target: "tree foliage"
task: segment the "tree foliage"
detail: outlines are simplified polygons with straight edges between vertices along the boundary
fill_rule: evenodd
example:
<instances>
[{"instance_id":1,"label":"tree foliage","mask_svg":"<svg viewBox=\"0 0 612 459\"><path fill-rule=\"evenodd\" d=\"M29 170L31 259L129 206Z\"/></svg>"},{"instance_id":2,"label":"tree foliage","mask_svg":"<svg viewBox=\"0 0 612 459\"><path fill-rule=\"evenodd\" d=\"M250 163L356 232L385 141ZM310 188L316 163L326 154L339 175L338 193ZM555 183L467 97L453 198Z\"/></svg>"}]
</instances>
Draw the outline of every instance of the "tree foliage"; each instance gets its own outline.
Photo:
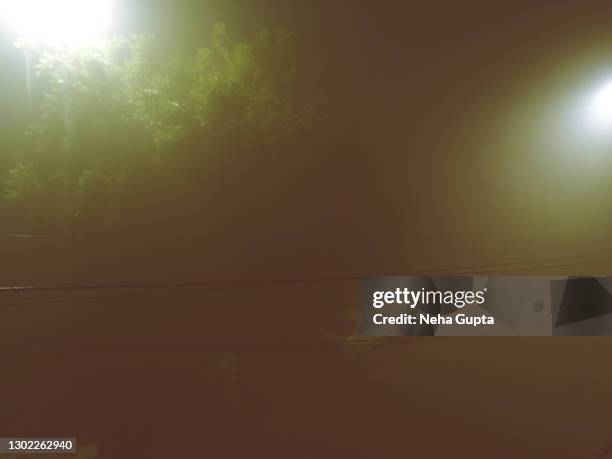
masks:
<instances>
[{"instance_id":1,"label":"tree foliage","mask_svg":"<svg viewBox=\"0 0 612 459\"><path fill-rule=\"evenodd\" d=\"M224 24L214 26L209 46L198 50L189 58L164 58L152 37L142 36L115 39L95 49L76 52L37 50L37 81L39 94L31 125L28 129L26 146L8 172L4 185L4 196L21 214L22 219L40 230L77 232L105 229L151 220L155 214L172 215L182 213L184 218L222 194L219 184L234 180L242 181L266 173L282 174L282 167L293 160L304 140L322 119L322 104L305 90L298 77L295 35L285 30L260 32L252 41L243 43L233 41Z\"/></svg>"}]
</instances>

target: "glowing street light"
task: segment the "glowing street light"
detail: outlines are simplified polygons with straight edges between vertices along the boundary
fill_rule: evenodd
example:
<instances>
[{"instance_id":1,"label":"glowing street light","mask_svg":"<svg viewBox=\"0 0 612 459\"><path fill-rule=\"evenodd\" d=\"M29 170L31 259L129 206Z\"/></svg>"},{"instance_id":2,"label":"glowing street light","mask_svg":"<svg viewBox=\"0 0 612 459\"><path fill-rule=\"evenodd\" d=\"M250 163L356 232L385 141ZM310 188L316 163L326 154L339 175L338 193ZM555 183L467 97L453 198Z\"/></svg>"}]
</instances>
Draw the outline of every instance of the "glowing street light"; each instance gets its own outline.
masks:
<instances>
[{"instance_id":1,"label":"glowing street light","mask_svg":"<svg viewBox=\"0 0 612 459\"><path fill-rule=\"evenodd\" d=\"M612 127L612 81L602 87L595 95L592 102L594 110L594 114L599 122L603 123L608 127Z\"/></svg>"},{"instance_id":2,"label":"glowing street light","mask_svg":"<svg viewBox=\"0 0 612 459\"><path fill-rule=\"evenodd\" d=\"M74 49L89 47L104 36L111 25L112 13L112 0L0 0L0 15L7 24L27 46L41 46Z\"/></svg>"},{"instance_id":3,"label":"glowing street light","mask_svg":"<svg viewBox=\"0 0 612 459\"><path fill-rule=\"evenodd\" d=\"M105 37L112 24L113 6L114 0L0 0L0 19L5 26L11 29L18 39L18 46L22 48L24 53L27 100L27 112L31 111L32 87L32 55L39 48L53 49L59 51L71 51L93 47L99 41Z\"/></svg>"}]
</instances>

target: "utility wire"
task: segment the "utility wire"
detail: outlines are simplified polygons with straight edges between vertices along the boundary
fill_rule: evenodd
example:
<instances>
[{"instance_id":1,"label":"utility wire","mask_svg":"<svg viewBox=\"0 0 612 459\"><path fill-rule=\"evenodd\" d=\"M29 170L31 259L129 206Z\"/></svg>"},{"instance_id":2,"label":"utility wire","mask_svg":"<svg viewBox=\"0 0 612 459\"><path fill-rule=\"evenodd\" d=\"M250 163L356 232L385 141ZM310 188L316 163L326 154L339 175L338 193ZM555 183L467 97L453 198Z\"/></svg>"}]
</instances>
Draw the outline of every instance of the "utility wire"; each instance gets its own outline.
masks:
<instances>
[{"instance_id":1,"label":"utility wire","mask_svg":"<svg viewBox=\"0 0 612 459\"><path fill-rule=\"evenodd\" d=\"M172 283L128 283L106 284L63 285L45 286L24 286L0 287L0 293L29 292L61 291L114 290L143 289L191 289L196 290L212 288L218 289L227 288L243 288L276 285L297 285L301 284L358 281L371 275L354 275L347 276L275 279L268 279L241 281L237 280ZM440 269L440 268L424 271L414 271L408 275L418 276L470 274L471 275L549 269L571 267L612 261L610 254L606 254L602 257L582 260L573 262L561 263L562 261L587 258L594 255L584 255L568 256L535 263L549 263L544 265L533 266L534 262L512 262L496 265L478 265ZM163 295L170 292L162 291Z\"/></svg>"},{"instance_id":2,"label":"utility wire","mask_svg":"<svg viewBox=\"0 0 612 459\"><path fill-rule=\"evenodd\" d=\"M0 346L0 353L84 353L129 351L136 352L200 352L204 350L223 351L269 351L327 349L340 348L359 348L383 345L403 345L421 342L437 342L449 340L464 339L455 337L443 338L436 337L435 340L428 340L423 337L409 339L379 338L324 340L306 342L274 343L200 343L149 345L31 345ZM45 299L7 303L0 303L0 307L81 301L88 301L163 294L176 294L241 287L258 286L264 284L319 282L357 280L362 277L353 276L349 277L263 281L172 284L174 288L158 291L135 292L110 295L96 295L85 297L74 297ZM577 266L612 260L609 256L600 259L561 264L553 264L529 268L521 267L508 267L504 269L485 269L487 273L499 272L522 271L532 269L544 269ZM75 287L43 287L42 290L82 290L81 286ZM177 289L175 285L198 285L198 288L184 289ZM145 284L144 288L159 287L155 284ZM137 287L120 284L119 288L135 288ZM85 286L89 289L104 288L99 286ZM109 289L115 286L104 286ZM25 291L33 291L26 287ZM42 289L34 287L35 291ZM11 289L10 291L24 291Z\"/></svg>"},{"instance_id":3,"label":"utility wire","mask_svg":"<svg viewBox=\"0 0 612 459\"><path fill-rule=\"evenodd\" d=\"M161 288L182 289L187 289L191 288L198 289L213 287L222 287L235 288L267 285L286 284L293 284L316 283L358 280L362 278L359 276L340 276L336 277L307 278L283 279L268 279L244 281L237 280L217 281L205 281L166 283L134 283L100 284L66 285L42 286L28 286L0 287L0 293L25 292L64 291L110 290L145 289L157 289Z\"/></svg>"},{"instance_id":4,"label":"utility wire","mask_svg":"<svg viewBox=\"0 0 612 459\"><path fill-rule=\"evenodd\" d=\"M59 354L86 353L149 352L157 353L164 352L171 352L198 353L204 351L229 351L233 352L303 350L316 350L358 348L364 348L384 346L399 346L416 344L435 343L470 339L474 339L479 337L442 337L425 336L421 337L392 337L370 338L302 341L303 342L267 342L221 343L179 343L152 345L140 344L76 345L0 345L0 354L29 353L55 353Z\"/></svg>"},{"instance_id":5,"label":"utility wire","mask_svg":"<svg viewBox=\"0 0 612 459\"><path fill-rule=\"evenodd\" d=\"M23 306L42 304L52 304L73 302L86 301L93 301L109 299L119 299L135 297L141 297L163 295L172 295L192 293L216 290L225 290L233 287L231 286L202 286L195 288L173 288L162 290L151 290L138 292L124 293L83 296L77 296L54 298L48 298L18 301L6 303L0 303L0 308Z\"/></svg>"}]
</instances>

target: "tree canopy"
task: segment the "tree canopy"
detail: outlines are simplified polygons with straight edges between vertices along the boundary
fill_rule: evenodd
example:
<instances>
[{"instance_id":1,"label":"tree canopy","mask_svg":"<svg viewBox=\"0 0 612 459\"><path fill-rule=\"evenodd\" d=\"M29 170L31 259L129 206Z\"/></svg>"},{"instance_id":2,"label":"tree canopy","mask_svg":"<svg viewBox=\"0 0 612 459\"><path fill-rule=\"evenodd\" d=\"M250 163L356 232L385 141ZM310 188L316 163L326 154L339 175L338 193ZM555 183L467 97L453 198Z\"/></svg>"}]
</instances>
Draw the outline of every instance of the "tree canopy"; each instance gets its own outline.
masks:
<instances>
[{"instance_id":1,"label":"tree canopy","mask_svg":"<svg viewBox=\"0 0 612 459\"><path fill-rule=\"evenodd\" d=\"M25 140L10 163L3 185L4 198L13 209L12 215L22 226L45 232L83 232L152 224L163 220L188 221L208 209L238 206L241 199L263 191L303 154L304 141L323 120L323 104L300 80L296 56L297 38L288 30L262 31L249 42L235 42L224 24L214 26L209 45L184 58L166 58L152 36L135 36L114 39L97 48L81 51L36 50L36 92Z\"/></svg>"}]
</instances>

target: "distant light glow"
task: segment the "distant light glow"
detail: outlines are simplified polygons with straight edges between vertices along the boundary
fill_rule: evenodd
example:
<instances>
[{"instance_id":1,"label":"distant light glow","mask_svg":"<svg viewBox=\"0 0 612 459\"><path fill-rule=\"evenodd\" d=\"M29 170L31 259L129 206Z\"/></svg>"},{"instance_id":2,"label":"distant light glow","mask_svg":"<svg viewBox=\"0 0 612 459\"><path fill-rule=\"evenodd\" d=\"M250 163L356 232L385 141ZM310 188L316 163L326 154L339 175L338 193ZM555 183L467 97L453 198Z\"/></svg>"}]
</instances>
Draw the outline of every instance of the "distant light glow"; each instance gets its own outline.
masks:
<instances>
[{"instance_id":1,"label":"distant light glow","mask_svg":"<svg viewBox=\"0 0 612 459\"><path fill-rule=\"evenodd\" d=\"M22 40L29 44L54 47L81 48L90 46L105 35L112 22L112 0L0 0L0 14L4 20Z\"/></svg>"},{"instance_id":2,"label":"distant light glow","mask_svg":"<svg viewBox=\"0 0 612 459\"><path fill-rule=\"evenodd\" d=\"M593 102L594 114L599 122L604 124L611 128L612 128L612 81L605 85L595 94Z\"/></svg>"}]
</instances>

